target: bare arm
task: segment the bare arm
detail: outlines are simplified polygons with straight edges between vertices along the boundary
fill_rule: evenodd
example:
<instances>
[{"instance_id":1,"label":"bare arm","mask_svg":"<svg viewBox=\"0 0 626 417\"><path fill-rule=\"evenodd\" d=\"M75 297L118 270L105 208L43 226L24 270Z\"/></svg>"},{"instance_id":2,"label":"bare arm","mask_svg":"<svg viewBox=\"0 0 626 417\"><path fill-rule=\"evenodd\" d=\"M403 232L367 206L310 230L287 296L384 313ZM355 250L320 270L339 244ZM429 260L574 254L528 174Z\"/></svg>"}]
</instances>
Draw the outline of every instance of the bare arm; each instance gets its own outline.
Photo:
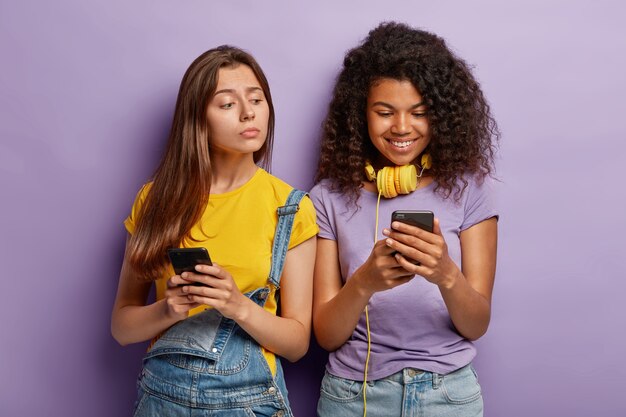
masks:
<instances>
[{"instance_id":1,"label":"bare arm","mask_svg":"<svg viewBox=\"0 0 626 417\"><path fill-rule=\"evenodd\" d=\"M486 332L490 321L492 291L495 275L497 239L497 218L490 218L479 223L460 233L462 260L461 270L448 255L447 248L439 227L439 223L436 219L434 233L429 233L417 228L396 222L392 225L395 231L384 231L391 238L388 245L408 257L419 261L421 265L417 266L411 263L400 254L396 255L399 263L407 270L422 276L439 287L441 293L453 323L460 334L471 340L476 340Z\"/></svg>"},{"instance_id":2,"label":"bare arm","mask_svg":"<svg viewBox=\"0 0 626 417\"><path fill-rule=\"evenodd\" d=\"M122 345L150 340L177 322L187 317L188 311L199 305L190 301L183 292L181 288L173 287L166 290L166 298L149 305L145 305L152 282L143 279L135 274L128 263L126 254L125 256L120 275L119 282L111 319L111 331L114 338Z\"/></svg>"},{"instance_id":3,"label":"bare arm","mask_svg":"<svg viewBox=\"0 0 626 417\"><path fill-rule=\"evenodd\" d=\"M200 265L195 268L203 274L182 274L186 279L205 283L208 286L183 286L184 290L194 302L211 306L217 309L225 316L233 319L252 337L265 348L291 361L296 361L307 352L310 339L311 323L312 286L316 247L316 238L313 237L288 251L281 281L281 316L274 315L262 308L239 292L231 275L225 270L216 265L212 266Z\"/></svg>"},{"instance_id":4,"label":"bare arm","mask_svg":"<svg viewBox=\"0 0 626 417\"><path fill-rule=\"evenodd\" d=\"M378 241L375 245L367 261L347 280L346 284L342 286L338 256L338 250L336 241L325 239L318 239L318 250L315 267L313 319L315 335L320 346L329 351L336 350L348 340L356 327L360 316L372 295L376 292L395 287L409 281L414 276L399 266L397 260L391 256L392 250L386 246L384 240Z\"/></svg>"}]
</instances>

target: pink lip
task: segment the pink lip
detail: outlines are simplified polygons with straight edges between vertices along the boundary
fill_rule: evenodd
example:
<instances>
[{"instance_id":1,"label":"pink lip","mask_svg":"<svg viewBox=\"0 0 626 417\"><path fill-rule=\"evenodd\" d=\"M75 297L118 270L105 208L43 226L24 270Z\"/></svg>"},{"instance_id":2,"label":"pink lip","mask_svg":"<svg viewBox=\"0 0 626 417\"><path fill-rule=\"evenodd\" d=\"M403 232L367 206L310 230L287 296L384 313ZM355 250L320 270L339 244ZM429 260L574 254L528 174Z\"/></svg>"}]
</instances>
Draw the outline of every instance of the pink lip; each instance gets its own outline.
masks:
<instances>
[{"instance_id":1,"label":"pink lip","mask_svg":"<svg viewBox=\"0 0 626 417\"><path fill-rule=\"evenodd\" d=\"M249 128L239 133L241 135L246 138L253 138L257 136L259 134L260 130L256 128Z\"/></svg>"}]
</instances>

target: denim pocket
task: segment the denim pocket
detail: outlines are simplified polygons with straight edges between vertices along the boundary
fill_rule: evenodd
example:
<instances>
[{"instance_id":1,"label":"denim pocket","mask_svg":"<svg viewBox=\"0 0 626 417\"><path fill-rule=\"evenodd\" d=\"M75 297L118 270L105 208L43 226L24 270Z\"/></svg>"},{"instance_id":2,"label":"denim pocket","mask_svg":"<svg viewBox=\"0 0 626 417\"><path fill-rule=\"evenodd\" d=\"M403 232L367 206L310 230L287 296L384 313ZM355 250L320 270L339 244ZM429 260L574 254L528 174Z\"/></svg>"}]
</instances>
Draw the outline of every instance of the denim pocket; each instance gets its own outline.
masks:
<instances>
[{"instance_id":1,"label":"denim pocket","mask_svg":"<svg viewBox=\"0 0 626 417\"><path fill-rule=\"evenodd\" d=\"M321 386L321 395L329 399L340 402L347 402L357 400L360 396L362 388L362 383L358 381L355 381L338 377L326 372L323 378Z\"/></svg>"},{"instance_id":2,"label":"denim pocket","mask_svg":"<svg viewBox=\"0 0 626 417\"><path fill-rule=\"evenodd\" d=\"M450 404L466 404L481 399L481 388L478 382L477 376L471 365L468 365L456 371L444 376L442 384L443 392L446 399Z\"/></svg>"}]
</instances>

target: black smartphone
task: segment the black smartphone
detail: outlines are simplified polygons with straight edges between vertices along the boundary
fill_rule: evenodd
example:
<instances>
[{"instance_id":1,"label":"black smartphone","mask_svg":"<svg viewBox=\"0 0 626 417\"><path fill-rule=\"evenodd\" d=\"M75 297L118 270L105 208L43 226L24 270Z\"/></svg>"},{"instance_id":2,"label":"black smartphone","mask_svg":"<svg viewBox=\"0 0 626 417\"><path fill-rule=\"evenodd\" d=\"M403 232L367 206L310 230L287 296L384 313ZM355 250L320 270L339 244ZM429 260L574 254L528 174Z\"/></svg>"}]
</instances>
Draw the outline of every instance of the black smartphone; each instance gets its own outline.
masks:
<instances>
[{"instance_id":1,"label":"black smartphone","mask_svg":"<svg viewBox=\"0 0 626 417\"><path fill-rule=\"evenodd\" d=\"M167 253L176 274L179 275L185 272L197 272L194 267L199 264L208 265L213 265L207 250L203 247L198 247L196 248L171 248L167 249ZM204 285L199 283L189 284L192 285Z\"/></svg>"},{"instance_id":2,"label":"black smartphone","mask_svg":"<svg viewBox=\"0 0 626 417\"><path fill-rule=\"evenodd\" d=\"M404 223L415 226L432 233L433 229L434 215L432 211L418 210L398 210L393 212L391 218L391 222L396 221Z\"/></svg>"},{"instance_id":3,"label":"black smartphone","mask_svg":"<svg viewBox=\"0 0 626 417\"><path fill-rule=\"evenodd\" d=\"M400 210L392 212L391 222L396 221L415 226L432 233L433 231L434 215L432 211L416 210ZM421 262L411 259L407 259L411 262L419 266ZM395 255L395 251L392 255Z\"/></svg>"}]
</instances>

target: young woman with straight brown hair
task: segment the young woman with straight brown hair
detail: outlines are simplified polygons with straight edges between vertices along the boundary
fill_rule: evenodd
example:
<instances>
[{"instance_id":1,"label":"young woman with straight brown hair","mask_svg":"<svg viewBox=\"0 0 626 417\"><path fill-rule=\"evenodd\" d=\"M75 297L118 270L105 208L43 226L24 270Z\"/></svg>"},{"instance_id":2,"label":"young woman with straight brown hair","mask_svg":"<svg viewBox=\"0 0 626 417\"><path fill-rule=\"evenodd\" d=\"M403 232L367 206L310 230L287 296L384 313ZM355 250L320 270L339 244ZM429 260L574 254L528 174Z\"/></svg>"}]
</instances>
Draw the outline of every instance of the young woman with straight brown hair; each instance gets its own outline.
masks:
<instances>
[{"instance_id":1,"label":"young woman with straight brown hair","mask_svg":"<svg viewBox=\"0 0 626 417\"><path fill-rule=\"evenodd\" d=\"M267 172L270 164L274 125L274 112L268 83L263 72L253 57L238 48L222 46L204 53L192 63L182 79L166 152L152 179L140 190L125 225L129 234L111 324L113 336L121 345L152 340L139 379L135 416L240 415L292 415L278 355L294 362L307 352L310 334L312 278L316 244L315 210L307 196ZM167 248L205 247L210 254L214 265L196 265L195 271L175 275L166 256ZM153 282L156 287L156 302L147 304L148 293Z\"/></svg>"}]
</instances>

